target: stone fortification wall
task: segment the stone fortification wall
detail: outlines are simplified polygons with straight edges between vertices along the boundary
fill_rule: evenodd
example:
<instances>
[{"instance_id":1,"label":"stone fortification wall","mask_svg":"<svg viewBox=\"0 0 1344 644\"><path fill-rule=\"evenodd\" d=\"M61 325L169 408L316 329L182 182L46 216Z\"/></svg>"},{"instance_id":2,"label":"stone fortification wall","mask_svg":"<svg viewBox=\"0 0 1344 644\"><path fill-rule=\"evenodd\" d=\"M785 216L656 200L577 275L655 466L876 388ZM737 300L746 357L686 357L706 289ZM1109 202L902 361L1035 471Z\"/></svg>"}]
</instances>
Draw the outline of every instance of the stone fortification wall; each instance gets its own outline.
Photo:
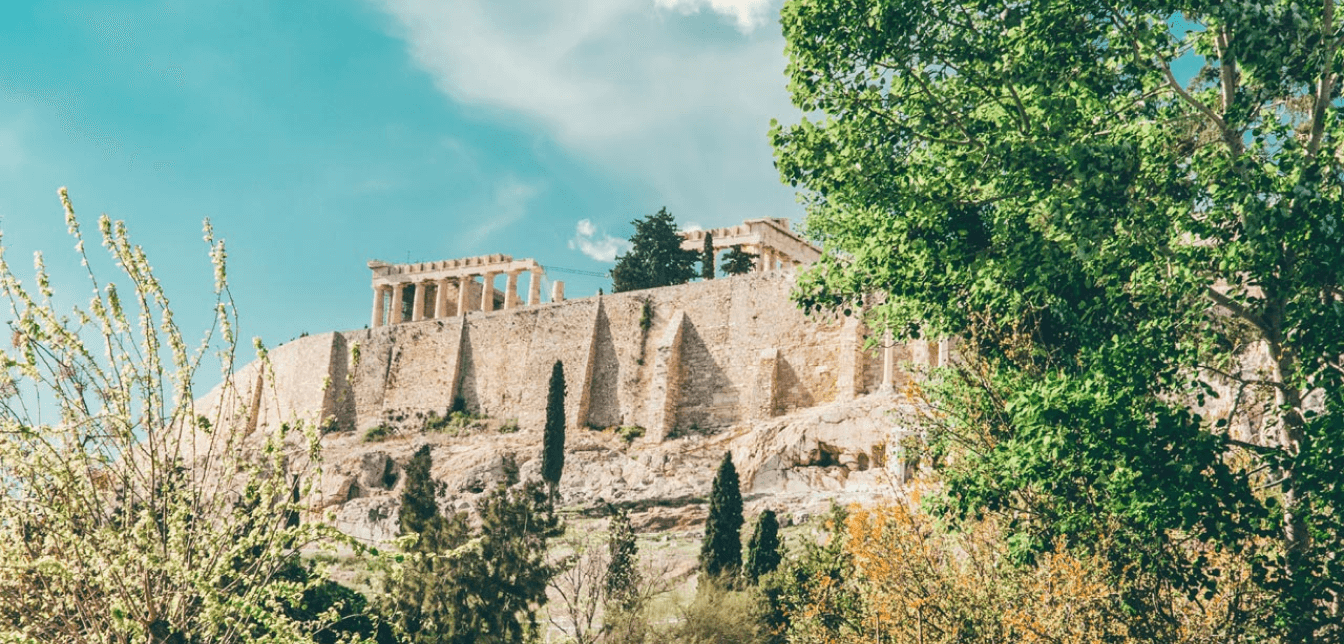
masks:
<instances>
[{"instance_id":1,"label":"stone fortification wall","mask_svg":"<svg viewBox=\"0 0 1344 644\"><path fill-rule=\"evenodd\" d=\"M790 272L776 271L510 310L490 312L307 337L271 351L269 373L260 373L256 363L238 371L239 392L231 396L215 391L201 401L207 405L253 403L252 425L259 427L297 417L343 430L361 430L378 425L418 430L430 414L445 415L458 397L468 410L530 427L543 424L547 383L554 360L564 362L567 385L566 408L571 426L640 425L657 441L673 431L721 428L853 397L878 389L884 378L884 362L936 359L937 349L919 351L906 346L865 351L866 330L853 320L809 320L787 297L794 280ZM897 372L893 384L899 387L904 374Z\"/></svg>"}]
</instances>

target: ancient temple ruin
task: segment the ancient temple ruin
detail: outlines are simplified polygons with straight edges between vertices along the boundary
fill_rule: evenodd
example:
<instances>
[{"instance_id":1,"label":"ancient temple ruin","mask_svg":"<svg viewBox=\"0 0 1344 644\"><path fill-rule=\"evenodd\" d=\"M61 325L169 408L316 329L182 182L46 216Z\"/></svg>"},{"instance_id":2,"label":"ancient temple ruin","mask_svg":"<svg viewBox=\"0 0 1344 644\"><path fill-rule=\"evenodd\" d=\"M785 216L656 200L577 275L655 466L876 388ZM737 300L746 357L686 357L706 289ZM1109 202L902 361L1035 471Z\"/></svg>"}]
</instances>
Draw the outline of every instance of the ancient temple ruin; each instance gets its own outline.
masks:
<instances>
[{"instance_id":1,"label":"ancient temple ruin","mask_svg":"<svg viewBox=\"0 0 1344 644\"><path fill-rule=\"evenodd\" d=\"M494 254L461 259L405 264L391 264L376 260L367 263L372 272L373 302L372 327L464 315L470 311L486 312L516 308L521 305L518 294L518 277L525 272L529 274L526 306L539 305L543 267L533 259L514 260L510 255ZM553 282L552 301L563 300L563 282ZM508 276L502 292L494 286L499 274Z\"/></svg>"},{"instance_id":2,"label":"ancient temple ruin","mask_svg":"<svg viewBox=\"0 0 1344 644\"><path fill-rule=\"evenodd\" d=\"M757 255L756 272L764 272L778 269L804 266L815 262L821 255L821 250L791 230L788 218L761 218L748 220L735 226L706 230L688 231L681 233L684 239L681 247L685 250L702 250L705 234L712 234L713 251L717 254L738 244L743 250Z\"/></svg>"}]
</instances>

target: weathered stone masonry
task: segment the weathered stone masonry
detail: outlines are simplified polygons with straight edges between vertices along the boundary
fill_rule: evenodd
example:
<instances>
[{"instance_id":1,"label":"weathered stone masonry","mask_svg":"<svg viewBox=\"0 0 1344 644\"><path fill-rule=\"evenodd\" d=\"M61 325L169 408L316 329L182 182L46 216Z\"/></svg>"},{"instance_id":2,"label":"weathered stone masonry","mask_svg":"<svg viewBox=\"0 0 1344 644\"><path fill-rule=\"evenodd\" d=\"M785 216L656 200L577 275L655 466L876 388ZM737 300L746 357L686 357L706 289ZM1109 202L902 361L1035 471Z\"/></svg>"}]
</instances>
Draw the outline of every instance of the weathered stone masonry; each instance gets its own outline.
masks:
<instances>
[{"instance_id":1,"label":"weathered stone masonry","mask_svg":"<svg viewBox=\"0 0 1344 644\"><path fill-rule=\"evenodd\" d=\"M946 355L936 344L920 342L864 350L868 331L856 321L808 319L788 298L794 272L777 270L690 284L493 311L482 310L303 338L272 350L268 374L255 363L240 370L234 379L240 390L226 397L217 390L201 402L247 409L246 423L256 429L296 417L345 429L363 429L381 424L417 430L430 413L444 415L459 396L468 409L496 418L518 420L524 427L543 424L547 380L554 360L564 362L567 384L566 408L571 426L640 425L657 441L676 428L720 428L901 385L909 375L896 369L901 363L935 364Z\"/></svg>"}]
</instances>

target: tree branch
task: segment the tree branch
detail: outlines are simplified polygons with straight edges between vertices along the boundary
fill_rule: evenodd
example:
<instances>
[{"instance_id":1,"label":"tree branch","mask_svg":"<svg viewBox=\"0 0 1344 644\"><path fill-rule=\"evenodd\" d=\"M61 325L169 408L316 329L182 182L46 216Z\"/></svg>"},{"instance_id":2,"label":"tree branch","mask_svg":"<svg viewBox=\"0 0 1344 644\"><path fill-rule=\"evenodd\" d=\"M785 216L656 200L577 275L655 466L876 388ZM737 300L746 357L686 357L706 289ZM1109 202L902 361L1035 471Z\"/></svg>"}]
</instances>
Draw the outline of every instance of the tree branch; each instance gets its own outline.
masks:
<instances>
[{"instance_id":1,"label":"tree branch","mask_svg":"<svg viewBox=\"0 0 1344 644\"><path fill-rule=\"evenodd\" d=\"M1214 302L1234 315L1243 319L1255 326L1267 338L1272 335L1272 329L1263 318L1238 302L1230 298L1225 294L1212 287L1206 287L1206 293Z\"/></svg>"},{"instance_id":2,"label":"tree branch","mask_svg":"<svg viewBox=\"0 0 1344 644\"><path fill-rule=\"evenodd\" d=\"M1330 37L1334 29L1333 20L1334 0L1325 0L1323 9L1322 22L1323 39L1325 43L1325 53L1322 60L1320 76L1314 96L1311 131L1310 137L1306 148L1309 157L1314 157L1319 151L1323 136L1326 110L1330 103L1336 77L1331 71L1335 54L1336 40Z\"/></svg>"}]
</instances>

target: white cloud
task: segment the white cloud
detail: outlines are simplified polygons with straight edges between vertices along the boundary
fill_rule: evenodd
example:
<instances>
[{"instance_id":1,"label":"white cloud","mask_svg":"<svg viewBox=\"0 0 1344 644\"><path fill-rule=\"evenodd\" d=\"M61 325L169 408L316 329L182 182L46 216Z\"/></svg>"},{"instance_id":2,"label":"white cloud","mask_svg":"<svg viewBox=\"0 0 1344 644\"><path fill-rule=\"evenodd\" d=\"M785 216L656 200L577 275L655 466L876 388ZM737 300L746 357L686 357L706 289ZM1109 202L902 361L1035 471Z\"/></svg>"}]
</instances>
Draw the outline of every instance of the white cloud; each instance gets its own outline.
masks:
<instances>
[{"instance_id":1,"label":"white cloud","mask_svg":"<svg viewBox=\"0 0 1344 644\"><path fill-rule=\"evenodd\" d=\"M627 240L615 237L605 233L599 235L596 227L588 218L577 221L575 237L570 240L569 245L570 249L576 249L592 259L603 262L613 263L617 255L630 250L630 244Z\"/></svg>"},{"instance_id":2,"label":"white cloud","mask_svg":"<svg viewBox=\"0 0 1344 644\"><path fill-rule=\"evenodd\" d=\"M453 0L447 3L418 0L367 0L391 16L394 33L406 41L412 61L427 72L440 91L452 100L520 128L538 129L573 155L595 163L625 182L633 180L649 203L630 204L633 212L665 206L681 218L692 217L710 226L729 225L751 217L800 215L792 190L780 184L767 137L770 118L792 121L797 113L787 99L782 37L777 29L731 34L702 29L701 22L718 18L669 12L655 2L684 11L702 5L737 16L767 16L782 0L705 0L709 4L647 0Z\"/></svg>"},{"instance_id":3,"label":"white cloud","mask_svg":"<svg viewBox=\"0 0 1344 644\"><path fill-rule=\"evenodd\" d=\"M739 30L747 34L760 25L772 4L771 0L655 0L655 4L659 7L679 10L685 13L695 13L707 6L714 12L734 18Z\"/></svg>"}]
</instances>

